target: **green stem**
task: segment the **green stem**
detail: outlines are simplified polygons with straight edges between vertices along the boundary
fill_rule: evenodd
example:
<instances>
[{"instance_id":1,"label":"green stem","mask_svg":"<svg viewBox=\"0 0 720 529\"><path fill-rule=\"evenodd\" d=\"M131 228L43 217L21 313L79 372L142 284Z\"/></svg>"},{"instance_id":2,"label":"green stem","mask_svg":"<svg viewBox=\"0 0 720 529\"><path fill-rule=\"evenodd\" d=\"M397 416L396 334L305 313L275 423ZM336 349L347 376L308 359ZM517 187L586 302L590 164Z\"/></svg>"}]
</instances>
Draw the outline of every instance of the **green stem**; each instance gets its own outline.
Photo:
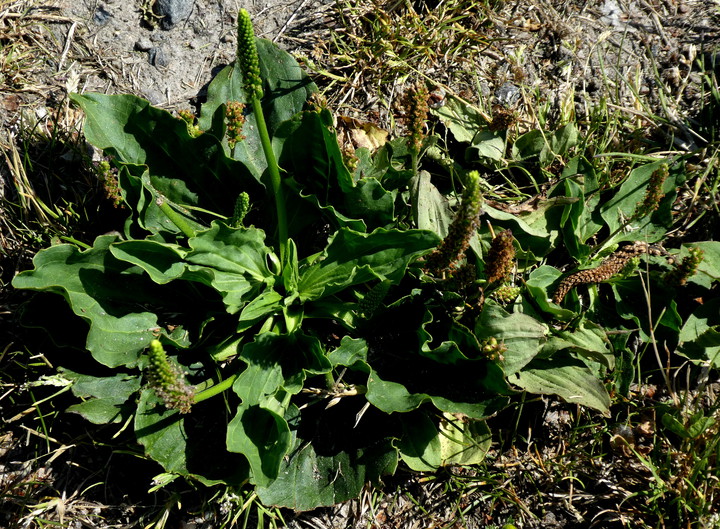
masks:
<instances>
[{"instance_id":1,"label":"green stem","mask_svg":"<svg viewBox=\"0 0 720 529\"><path fill-rule=\"evenodd\" d=\"M196 234L195 230L187 223L187 221L170 206L162 195L157 195L156 203L167 217L182 233L188 237L194 237Z\"/></svg>"},{"instance_id":2,"label":"green stem","mask_svg":"<svg viewBox=\"0 0 720 529\"><path fill-rule=\"evenodd\" d=\"M410 152L411 158L411 168L414 176L418 174L418 161L419 155L413 148Z\"/></svg>"},{"instance_id":3,"label":"green stem","mask_svg":"<svg viewBox=\"0 0 720 529\"><path fill-rule=\"evenodd\" d=\"M284 197L282 190L280 173L278 164L273 151L270 138L265 121L260 99L256 98L251 99L262 147L267 161L270 178L271 189L274 196L277 214L278 230L278 244L280 256L280 263L284 262L288 237L286 211Z\"/></svg>"},{"instance_id":4,"label":"green stem","mask_svg":"<svg viewBox=\"0 0 720 529\"><path fill-rule=\"evenodd\" d=\"M231 387L237 378L239 374L234 374L226 379L221 381L214 385L198 393L194 397L194 402L197 403L208 399L223 392Z\"/></svg>"},{"instance_id":5,"label":"green stem","mask_svg":"<svg viewBox=\"0 0 720 529\"><path fill-rule=\"evenodd\" d=\"M332 372L329 372L324 375L326 385L327 389L332 389L335 385L335 380L333 375Z\"/></svg>"}]
</instances>

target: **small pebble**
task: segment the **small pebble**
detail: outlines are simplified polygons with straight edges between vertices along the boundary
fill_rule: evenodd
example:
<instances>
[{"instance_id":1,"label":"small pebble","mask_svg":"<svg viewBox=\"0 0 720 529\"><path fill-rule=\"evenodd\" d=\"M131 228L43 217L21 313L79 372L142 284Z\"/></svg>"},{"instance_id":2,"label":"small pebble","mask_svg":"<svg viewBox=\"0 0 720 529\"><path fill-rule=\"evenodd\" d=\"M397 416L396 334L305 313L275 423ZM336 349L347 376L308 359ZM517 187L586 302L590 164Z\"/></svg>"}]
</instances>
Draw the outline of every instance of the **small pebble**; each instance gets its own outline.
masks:
<instances>
[{"instance_id":1,"label":"small pebble","mask_svg":"<svg viewBox=\"0 0 720 529\"><path fill-rule=\"evenodd\" d=\"M134 48L139 51L146 51L150 50L153 46L151 40L146 37L141 37L134 43Z\"/></svg>"},{"instance_id":2,"label":"small pebble","mask_svg":"<svg viewBox=\"0 0 720 529\"><path fill-rule=\"evenodd\" d=\"M168 61L162 49L158 47L154 47L148 50L148 59L150 63L154 66L159 67L164 67L168 65Z\"/></svg>"}]
</instances>

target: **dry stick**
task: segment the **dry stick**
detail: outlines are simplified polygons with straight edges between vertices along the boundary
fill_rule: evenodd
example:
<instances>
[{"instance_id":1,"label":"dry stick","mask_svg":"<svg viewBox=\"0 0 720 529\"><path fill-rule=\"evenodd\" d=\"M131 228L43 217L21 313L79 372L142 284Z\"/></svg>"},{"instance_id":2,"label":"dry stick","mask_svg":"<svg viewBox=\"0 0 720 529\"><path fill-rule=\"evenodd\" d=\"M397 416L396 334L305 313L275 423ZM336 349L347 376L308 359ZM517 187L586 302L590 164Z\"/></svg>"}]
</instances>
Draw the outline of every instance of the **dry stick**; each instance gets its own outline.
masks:
<instances>
[{"instance_id":1,"label":"dry stick","mask_svg":"<svg viewBox=\"0 0 720 529\"><path fill-rule=\"evenodd\" d=\"M63 51L57 67L57 72L61 71L68 54L73 38L75 30L77 26L77 22L73 22L68 31Z\"/></svg>"},{"instance_id":2,"label":"dry stick","mask_svg":"<svg viewBox=\"0 0 720 529\"><path fill-rule=\"evenodd\" d=\"M298 14L304 7L308 0L303 0L302 2L285 23L280 30L272 40L272 42L276 42L284 33L287 29L290 24L291 24Z\"/></svg>"},{"instance_id":3,"label":"dry stick","mask_svg":"<svg viewBox=\"0 0 720 529\"><path fill-rule=\"evenodd\" d=\"M46 21L50 22L67 23L76 23L72 18L55 15L32 14L20 13L5 13L0 15L0 19L9 18L9 19L36 20Z\"/></svg>"}]
</instances>

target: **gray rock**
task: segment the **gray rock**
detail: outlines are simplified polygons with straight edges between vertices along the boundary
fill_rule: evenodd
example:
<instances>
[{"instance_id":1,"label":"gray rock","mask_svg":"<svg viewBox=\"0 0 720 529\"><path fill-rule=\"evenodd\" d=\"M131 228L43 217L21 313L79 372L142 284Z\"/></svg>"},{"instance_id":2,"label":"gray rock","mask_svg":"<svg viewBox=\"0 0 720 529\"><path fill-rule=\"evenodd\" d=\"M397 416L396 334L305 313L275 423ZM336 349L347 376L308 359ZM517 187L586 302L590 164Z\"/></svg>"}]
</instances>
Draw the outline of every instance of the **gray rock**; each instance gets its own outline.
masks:
<instances>
[{"instance_id":1,"label":"gray rock","mask_svg":"<svg viewBox=\"0 0 720 529\"><path fill-rule=\"evenodd\" d=\"M148 50L148 59L151 64L157 67L164 67L168 65L168 61L162 48L158 47L154 47Z\"/></svg>"},{"instance_id":2,"label":"gray rock","mask_svg":"<svg viewBox=\"0 0 720 529\"><path fill-rule=\"evenodd\" d=\"M179 23L188 19L194 6L195 0L157 0L153 7L156 15L162 17L160 24L163 29L169 29Z\"/></svg>"},{"instance_id":3,"label":"gray rock","mask_svg":"<svg viewBox=\"0 0 720 529\"><path fill-rule=\"evenodd\" d=\"M103 5L99 5L93 14L93 20L96 24L100 26L104 26L109 20L113 16L111 12L106 9Z\"/></svg>"},{"instance_id":4,"label":"gray rock","mask_svg":"<svg viewBox=\"0 0 720 529\"><path fill-rule=\"evenodd\" d=\"M134 48L139 51L146 51L150 50L153 46L151 40L145 36L141 36L134 44Z\"/></svg>"}]
</instances>

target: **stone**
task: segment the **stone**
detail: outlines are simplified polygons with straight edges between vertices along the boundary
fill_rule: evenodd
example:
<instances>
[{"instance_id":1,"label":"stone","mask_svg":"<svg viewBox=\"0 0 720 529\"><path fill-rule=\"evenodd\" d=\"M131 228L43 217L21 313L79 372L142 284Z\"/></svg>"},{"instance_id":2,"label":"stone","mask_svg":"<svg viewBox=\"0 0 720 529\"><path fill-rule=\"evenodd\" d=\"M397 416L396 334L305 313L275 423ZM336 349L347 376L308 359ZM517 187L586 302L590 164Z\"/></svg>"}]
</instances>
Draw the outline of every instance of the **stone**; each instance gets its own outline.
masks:
<instances>
[{"instance_id":1,"label":"stone","mask_svg":"<svg viewBox=\"0 0 720 529\"><path fill-rule=\"evenodd\" d=\"M177 24L188 19L192 12L195 0L157 0L153 7L155 14L161 18L160 24L163 29L170 29Z\"/></svg>"}]
</instances>

